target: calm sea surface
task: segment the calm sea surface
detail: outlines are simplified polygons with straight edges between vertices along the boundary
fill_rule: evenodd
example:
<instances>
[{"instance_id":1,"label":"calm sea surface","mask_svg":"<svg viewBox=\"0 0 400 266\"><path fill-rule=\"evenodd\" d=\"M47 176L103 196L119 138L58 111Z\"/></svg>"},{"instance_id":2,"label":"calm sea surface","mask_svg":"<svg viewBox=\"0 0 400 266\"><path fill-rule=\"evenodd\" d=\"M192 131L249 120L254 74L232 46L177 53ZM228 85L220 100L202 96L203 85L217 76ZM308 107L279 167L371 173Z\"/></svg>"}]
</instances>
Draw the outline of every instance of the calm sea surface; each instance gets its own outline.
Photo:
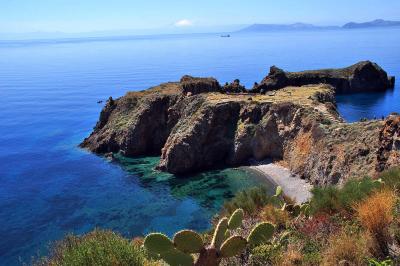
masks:
<instances>
[{"instance_id":1,"label":"calm sea surface","mask_svg":"<svg viewBox=\"0 0 400 266\"><path fill-rule=\"evenodd\" d=\"M159 158L121 158L121 164L113 163L77 148L80 141L92 131L102 107L97 101L124 95L127 90L140 90L162 82L178 80L182 75L213 76L224 82L238 78L248 86L262 79L273 64L290 71L309 69L346 66L367 59L378 62L391 75L400 76L400 29L392 29L256 34L232 34L232 38L220 38L218 34L149 37L102 40L14 41L0 41L0 265L19 265L21 260L29 263L31 255L46 254L48 243L61 238L68 232L84 233L96 227L113 229L128 237L139 235L155 230L170 234L182 228L207 230L211 216L218 211L223 201L242 188L252 186L260 182L259 178L241 169L229 169L204 173L185 179L178 179L171 175L152 171ZM395 111L400 112L400 90L397 84L396 89L385 93L338 96L339 110L348 121L355 121L363 117L380 117Z\"/></svg>"}]
</instances>

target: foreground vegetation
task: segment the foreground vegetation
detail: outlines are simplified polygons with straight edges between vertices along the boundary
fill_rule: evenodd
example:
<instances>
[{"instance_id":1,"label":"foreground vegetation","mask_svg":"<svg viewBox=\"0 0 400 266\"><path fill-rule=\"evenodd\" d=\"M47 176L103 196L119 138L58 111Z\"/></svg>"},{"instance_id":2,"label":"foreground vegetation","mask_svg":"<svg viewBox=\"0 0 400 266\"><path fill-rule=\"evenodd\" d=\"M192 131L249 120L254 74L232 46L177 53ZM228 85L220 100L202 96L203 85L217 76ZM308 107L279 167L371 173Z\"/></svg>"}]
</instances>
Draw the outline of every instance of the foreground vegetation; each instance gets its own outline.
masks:
<instances>
[{"instance_id":1,"label":"foreground vegetation","mask_svg":"<svg viewBox=\"0 0 400 266\"><path fill-rule=\"evenodd\" d=\"M312 190L313 196L309 203L299 206L291 204L290 199L283 200L278 190L276 196L267 196L264 188L255 188L241 192L230 201L225 203L219 221L215 220L216 228L200 235L188 230L177 233L178 237L171 240L159 233L145 239L137 238L131 241L125 239L112 232L97 230L81 237L69 236L55 245L50 256L39 261L37 265L165 265L164 259L175 265L191 265L199 256L203 248L209 248L208 244L218 242L217 259L212 262L197 265L374 265L400 265L400 167L382 173L377 179L366 178L359 180L352 180L340 187L330 186ZM259 224L273 225L273 234L263 238L255 245L245 243L251 243L249 237ZM166 247L179 252L183 249L194 254L185 256L186 260L177 261L160 255ZM150 239L159 244L161 237L165 243L162 247L148 245ZM224 232L228 233L221 238L221 227L226 224ZM231 219L243 221L239 224L236 220L233 227L229 225ZM225 243L229 247L221 251ZM184 247L189 243L188 250Z\"/></svg>"}]
</instances>

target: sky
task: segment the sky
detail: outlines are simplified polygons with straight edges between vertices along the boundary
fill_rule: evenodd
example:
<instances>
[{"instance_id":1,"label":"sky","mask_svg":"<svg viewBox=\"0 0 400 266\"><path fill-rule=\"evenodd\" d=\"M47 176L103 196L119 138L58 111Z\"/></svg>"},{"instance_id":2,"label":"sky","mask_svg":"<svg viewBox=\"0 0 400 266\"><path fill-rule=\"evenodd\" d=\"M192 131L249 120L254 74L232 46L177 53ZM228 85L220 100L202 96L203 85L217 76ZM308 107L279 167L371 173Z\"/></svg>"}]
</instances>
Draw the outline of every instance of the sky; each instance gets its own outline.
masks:
<instances>
[{"instance_id":1,"label":"sky","mask_svg":"<svg viewBox=\"0 0 400 266\"><path fill-rule=\"evenodd\" d=\"M18 34L44 32L60 32L64 33L126 31L135 31L139 33L170 33L182 31L193 32L212 30L223 30L255 23L290 23L301 22L322 25L341 25L350 21L362 22L379 18L395 20L400 20L400 0L274 0L139 0L0 0L0 35L8 33Z\"/></svg>"}]
</instances>

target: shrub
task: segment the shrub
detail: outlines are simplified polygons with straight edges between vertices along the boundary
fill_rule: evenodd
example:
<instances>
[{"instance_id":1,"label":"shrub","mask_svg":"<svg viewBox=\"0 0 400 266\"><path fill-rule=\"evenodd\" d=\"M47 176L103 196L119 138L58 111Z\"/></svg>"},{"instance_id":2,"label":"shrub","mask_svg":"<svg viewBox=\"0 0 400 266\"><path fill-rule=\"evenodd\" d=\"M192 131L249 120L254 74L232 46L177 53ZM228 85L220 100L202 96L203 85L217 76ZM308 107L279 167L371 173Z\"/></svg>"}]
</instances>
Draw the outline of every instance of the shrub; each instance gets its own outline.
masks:
<instances>
[{"instance_id":1,"label":"shrub","mask_svg":"<svg viewBox=\"0 0 400 266\"><path fill-rule=\"evenodd\" d=\"M376 255L384 257L389 254L388 244L390 239L389 228L393 220L393 210L395 203L395 197L392 191L387 190L383 190L375 193L366 199L356 207L358 218L363 227L367 229L371 234L375 241L376 245Z\"/></svg>"},{"instance_id":2,"label":"shrub","mask_svg":"<svg viewBox=\"0 0 400 266\"><path fill-rule=\"evenodd\" d=\"M339 233L341 234L336 235L332 235L329 240L327 249L323 252L322 257L323 257L322 264L327 266L334 265L352 265L357 266L366 264L366 259L369 255L368 239L366 237L362 237L355 235L349 235L343 232Z\"/></svg>"},{"instance_id":3,"label":"shrub","mask_svg":"<svg viewBox=\"0 0 400 266\"><path fill-rule=\"evenodd\" d=\"M336 211L339 210L340 206L338 198L339 190L339 189L333 186L328 186L323 188L319 187L316 187L312 189L312 198L310 202L310 207L311 213L316 214L314 213L322 212L331 213Z\"/></svg>"},{"instance_id":4,"label":"shrub","mask_svg":"<svg viewBox=\"0 0 400 266\"><path fill-rule=\"evenodd\" d=\"M394 190L395 191L399 192L400 186L400 167L394 167L396 168L392 168L383 172L379 175L379 178L381 178L385 185L387 187Z\"/></svg>"},{"instance_id":5,"label":"shrub","mask_svg":"<svg viewBox=\"0 0 400 266\"><path fill-rule=\"evenodd\" d=\"M321 248L319 243L310 239L307 239L301 251L303 255L303 265L308 265L306 266L312 265L316 265L316 266L321 264L321 257L320 248Z\"/></svg>"},{"instance_id":6,"label":"shrub","mask_svg":"<svg viewBox=\"0 0 400 266\"><path fill-rule=\"evenodd\" d=\"M284 210L277 208L271 204L268 204L262 209L260 217L263 221L268 221L274 224L279 228L286 227L290 220L290 218L289 213L285 210Z\"/></svg>"},{"instance_id":7,"label":"shrub","mask_svg":"<svg viewBox=\"0 0 400 266\"><path fill-rule=\"evenodd\" d=\"M230 214L234 211L239 208L243 209L245 213L249 215L253 215L258 210L269 202L270 198L267 193L266 187L254 187L249 189L241 191L234 196L231 200L224 203L223 208L223 212Z\"/></svg>"},{"instance_id":8,"label":"shrub","mask_svg":"<svg viewBox=\"0 0 400 266\"><path fill-rule=\"evenodd\" d=\"M250 265L260 266L267 265L279 265L281 260L282 260L282 247L278 246L270 245L261 245L261 246L254 248L251 252L251 261Z\"/></svg>"},{"instance_id":9,"label":"shrub","mask_svg":"<svg viewBox=\"0 0 400 266\"><path fill-rule=\"evenodd\" d=\"M286 251L283 253L281 261L280 261L279 265L284 266L288 266L303 265L303 256L301 252L301 248L300 248L295 245L289 245Z\"/></svg>"},{"instance_id":10,"label":"shrub","mask_svg":"<svg viewBox=\"0 0 400 266\"><path fill-rule=\"evenodd\" d=\"M145 265L149 265L146 260L144 251L140 247L133 245L130 241L111 231L94 230L94 231L80 237L73 235L69 235L64 239L56 243L53 247L49 258L44 258L35 264L38 265L64 266L74 265L97 265L101 266L116 265L133 265L138 266Z\"/></svg>"},{"instance_id":11,"label":"shrub","mask_svg":"<svg viewBox=\"0 0 400 266\"><path fill-rule=\"evenodd\" d=\"M334 226L330 220L330 216L329 216L325 214L318 214L306 220L298 227L299 232L303 234L308 237L315 239L324 235L330 234L334 229Z\"/></svg>"},{"instance_id":12,"label":"shrub","mask_svg":"<svg viewBox=\"0 0 400 266\"><path fill-rule=\"evenodd\" d=\"M335 186L319 187L314 188L312 191L313 196L310 203L311 212L314 213L323 212L331 214L337 212L344 210L348 211L352 211L355 203L359 202L376 190L381 187L381 184L375 180L369 178L365 178L361 180L351 180L345 183L343 187L339 188Z\"/></svg>"}]
</instances>

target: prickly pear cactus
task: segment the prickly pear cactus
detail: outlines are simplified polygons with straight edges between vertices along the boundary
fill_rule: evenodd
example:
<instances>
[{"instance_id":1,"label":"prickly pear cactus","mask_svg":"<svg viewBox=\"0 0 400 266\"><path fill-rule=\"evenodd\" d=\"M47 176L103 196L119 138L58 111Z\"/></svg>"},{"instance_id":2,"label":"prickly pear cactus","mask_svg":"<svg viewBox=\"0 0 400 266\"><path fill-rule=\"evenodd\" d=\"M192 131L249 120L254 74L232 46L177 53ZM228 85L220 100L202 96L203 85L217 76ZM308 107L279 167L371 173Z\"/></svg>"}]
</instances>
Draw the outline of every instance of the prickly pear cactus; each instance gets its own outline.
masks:
<instances>
[{"instance_id":1,"label":"prickly pear cactus","mask_svg":"<svg viewBox=\"0 0 400 266\"><path fill-rule=\"evenodd\" d=\"M240 236L233 236L229 238L221 245L220 253L221 257L225 258L230 257L237 256L235 255L240 255L242 251L246 248L247 244L247 240L244 238Z\"/></svg>"},{"instance_id":2,"label":"prickly pear cactus","mask_svg":"<svg viewBox=\"0 0 400 266\"><path fill-rule=\"evenodd\" d=\"M247 240L249 244L249 245L254 246L261 245L259 244L267 243L272 237L275 230L275 226L274 225L270 223L265 222L257 225L256 225L250 233Z\"/></svg>"},{"instance_id":3,"label":"prickly pear cactus","mask_svg":"<svg viewBox=\"0 0 400 266\"><path fill-rule=\"evenodd\" d=\"M150 233L144 240L144 246L149 252L158 254L163 253L170 251L175 248L173 243L168 237L163 234L159 233Z\"/></svg>"},{"instance_id":4,"label":"prickly pear cactus","mask_svg":"<svg viewBox=\"0 0 400 266\"><path fill-rule=\"evenodd\" d=\"M211 244L214 247L218 249L219 249L222 243L225 239L225 234L228 228L228 219L225 217L224 216L219 222L215 230Z\"/></svg>"},{"instance_id":5,"label":"prickly pear cactus","mask_svg":"<svg viewBox=\"0 0 400 266\"><path fill-rule=\"evenodd\" d=\"M242 209L238 209L233 213L229 219L225 217L220 220L216 227L211 244L208 246L204 244L200 235L191 230L184 230L177 232L172 240L160 233L154 233L147 235L144 241L144 246L150 254L154 254L157 257L162 259L171 266L187 266L191 265L200 266L216 266L220 264L221 259L239 255L249 245L254 246L268 242L273 235L275 227L269 223L262 223L257 225L251 232L247 239L236 235L231 236L230 230L238 229L242 224L244 213ZM192 254L199 254L195 263Z\"/></svg>"},{"instance_id":6,"label":"prickly pear cactus","mask_svg":"<svg viewBox=\"0 0 400 266\"><path fill-rule=\"evenodd\" d=\"M195 232L191 230L183 230L176 233L173 239L173 242L176 248L181 251L185 253L191 254L192 253L200 253L200 252L204 245L200 235Z\"/></svg>"},{"instance_id":7,"label":"prickly pear cactus","mask_svg":"<svg viewBox=\"0 0 400 266\"><path fill-rule=\"evenodd\" d=\"M243 209L238 209L234 211L230 218L228 222L228 228L229 230L233 230L236 229L242 225L242 222L244 217L244 213Z\"/></svg>"}]
</instances>

